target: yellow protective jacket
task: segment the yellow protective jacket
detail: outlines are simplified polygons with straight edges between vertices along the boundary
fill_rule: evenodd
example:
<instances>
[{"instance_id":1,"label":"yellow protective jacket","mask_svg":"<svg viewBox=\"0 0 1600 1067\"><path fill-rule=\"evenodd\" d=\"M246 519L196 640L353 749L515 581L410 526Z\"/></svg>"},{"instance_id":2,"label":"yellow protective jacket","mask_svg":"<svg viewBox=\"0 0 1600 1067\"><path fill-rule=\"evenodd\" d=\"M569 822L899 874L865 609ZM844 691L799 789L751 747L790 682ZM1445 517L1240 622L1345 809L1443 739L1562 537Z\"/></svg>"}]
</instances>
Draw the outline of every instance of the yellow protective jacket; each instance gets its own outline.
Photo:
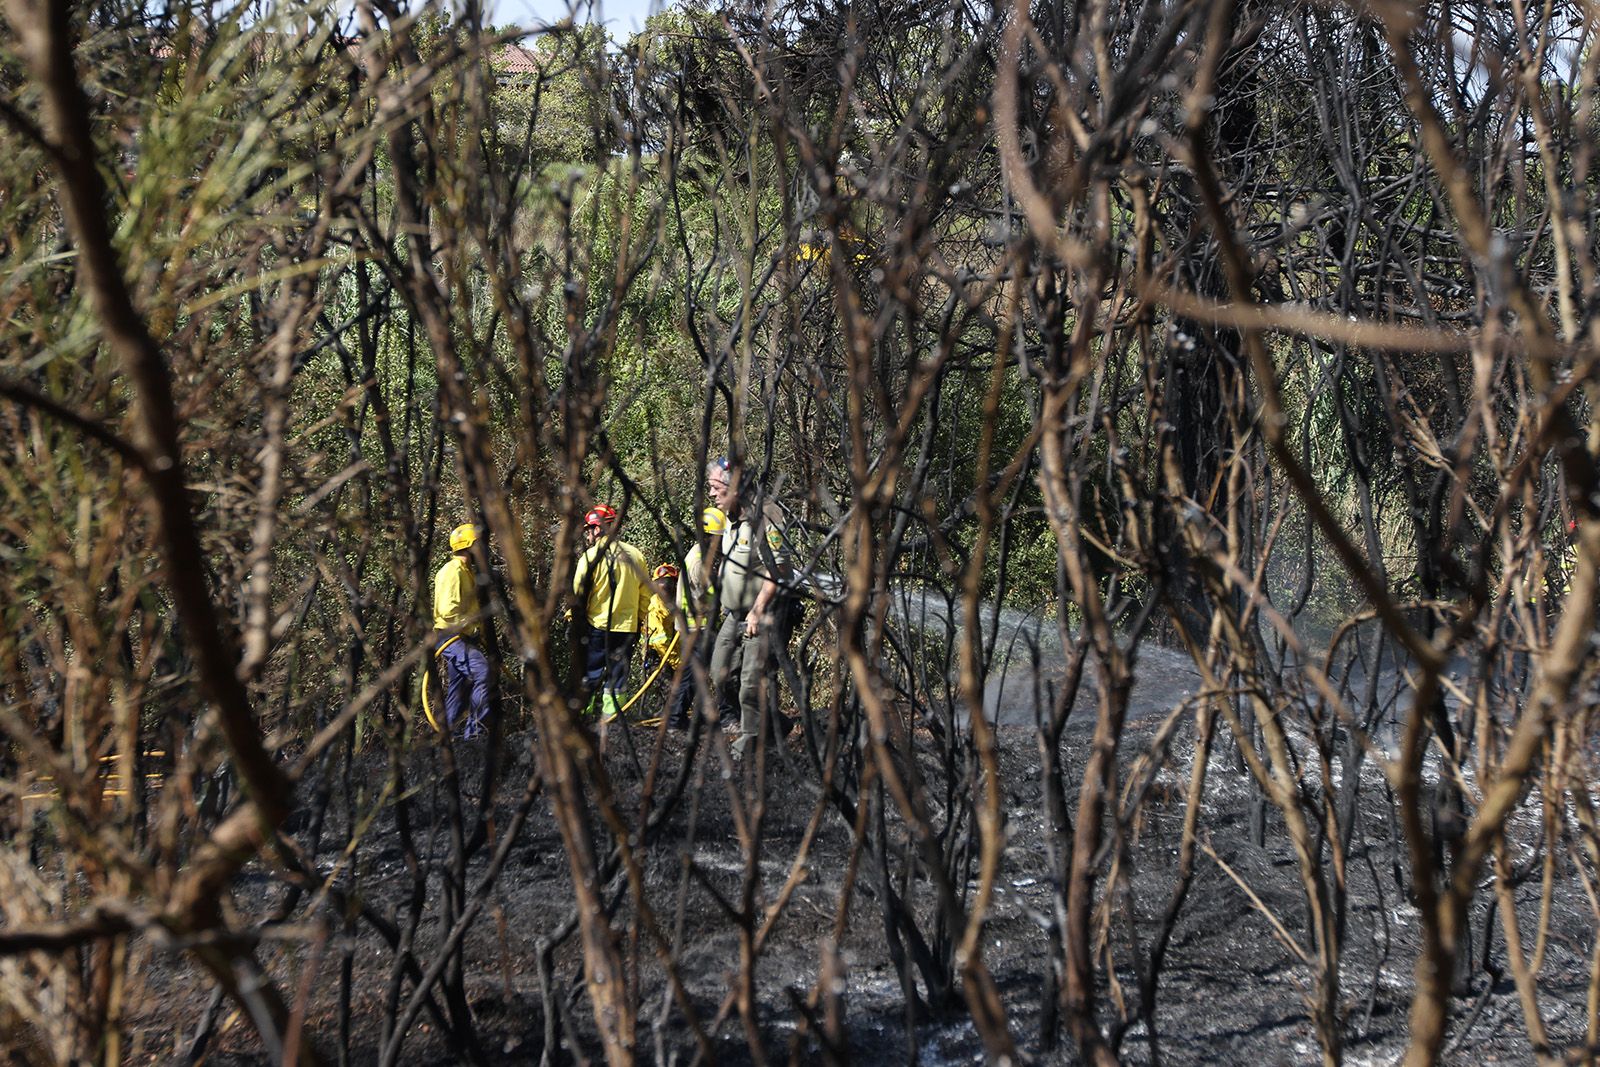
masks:
<instances>
[{"instance_id":1,"label":"yellow protective jacket","mask_svg":"<svg viewBox=\"0 0 1600 1067\"><path fill-rule=\"evenodd\" d=\"M592 628L624 633L637 633L643 628L651 595L647 583L649 573L642 552L627 543L615 541L609 543L599 542L587 549L578 559L573 580L573 592L585 605L588 623Z\"/></svg>"},{"instance_id":2,"label":"yellow protective jacket","mask_svg":"<svg viewBox=\"0 0 1600 1067\"><path fill-rule=\"evenodd\" d=\"M478 614L479 606L475 580L470 566L457 556L452 555L438 571L434 581L434 629L455 631L468 636L476 635L481 627L475 621L467 625L466 620Z\"/></svg>"},{"instance_id":3,"label":"yellow protective jacket","mask_svg":"<svg viewBox=\"0 0 1600 1067\"><path fill-rule=\"evenodd\" d=\"M676 635L676 621L668 604L659 596L650 594L646 617L646 642L652 654L666 657L666 670L675 670L680 662L681 640L675 644L673 640Z\"/></svg>"},{"instance_id":4,"label":"yellow protective jacket","mask_svg":"<svg viewBox=\"0 0 1600 1067\"><path fill-rule=\"evenodd\" d=\"M678 603L687 620L688 628L697 631L706 628L711 621L716 593L714 575L710 573L702 547L697 544L690 549L680 574L677 589Z\"/></svg>"}]
</instances>

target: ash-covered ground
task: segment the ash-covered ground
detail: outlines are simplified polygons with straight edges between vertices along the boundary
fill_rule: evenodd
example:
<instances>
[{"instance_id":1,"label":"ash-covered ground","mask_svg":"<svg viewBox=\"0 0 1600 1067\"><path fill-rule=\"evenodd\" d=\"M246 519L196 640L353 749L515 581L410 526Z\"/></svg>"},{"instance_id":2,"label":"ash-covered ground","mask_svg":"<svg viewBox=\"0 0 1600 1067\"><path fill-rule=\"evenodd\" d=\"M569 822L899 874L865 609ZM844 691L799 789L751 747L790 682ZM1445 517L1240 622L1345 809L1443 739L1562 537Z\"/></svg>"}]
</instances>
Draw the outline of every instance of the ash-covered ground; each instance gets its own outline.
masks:
<instances>
[{"instance_id":1,"label":"ash-covered ground","mask_svg":"<svg viewBox=\"0 0 1600 1067\"><path fill-rule=\"evenodd\" d=\"M752 1063L751 1033L730 1000L741 969L741 930L731 914L747 892L761 914L783 887L819 804L824 807L801 881L770 933L754 969L755 1033L768 1061L818 1063L828 1051L862 1062L970 1063L983 1059L983 1044L958 1002L912 1020L885 933L883 873L870 851L859 856L832 989L843 1048L828 1050L819 1034L828 998L813 1000L853 852L851 826L824 796L798 742L791 738L788 759L767 759L757 879L752 885L730 806L756 789L747 767L731 780L707 745L695 748L684 799L642 856L647 900L716 1061ZM1162 1063L1307 1063L1320 1058L1306 1003L1312 972L1275 935L1264 906L1302 946L1310 944L1296 863L1274 812L1262 810L1220 727L1201 820L1201 835L1233 874L1202 854L1160 977L1155 1034ZM541 945L573 912L569 866L549 808L538 800L466 941L464 988L487 1063L539 1063L549 1031L536 963ZM1021 1056L1040 1062L1076 1062L1071 1040L1044 1035L1053 956L1048 930L1059 906L1050 868L1037 732L1013 724L998 730L1006 844L998 891L984 928L983 947ZM1369 759L1346 877L1349 890L1341 971L1346 1063L1392 1063L1404 1048L1417 931L1385 785ZM378 1063L394 955L368 924L330 925L328 909L301 904L280 936L264 942L258 956L289 994L303 996L306 1025L326 1049L340 1046L339 973L349 966L348 1042L355 1064ZM1123 860L1132 877L1112 895L1107 948L1117 982L1100 987L1104 1020L1137 1003L1138 968L1172 891L1194 737L1192 720L1180 725ZM354 824L370 819L353 851L344 846L353 820L335 798L314 862L338 886L403 928L413 905L413 881L396 833L394 797L382 795L386 760L376 752L355 765ZM1460 975L1446 1061L1461 1063L1529 1062L1532 1055L1486 888L1473 915L1473 950ZM1581 886L1564 855L1559 861L1539 990L1546 1024L1557 1048L1583 1041L1589 962L1596 936ZM133 1049L148 1062L169 1062L186 1048L205 1006L207 984L181 956L141 945L134 989ZM639 988L639 1055L646 1062L691 1062L700 1048L663 975L658 945L637 923L626 881L617 879L618 927ZM422 860L434 867L416 936L416 958L427 967L443 934L439 869L450 854L439 752L426 747L409 755L410 813ZM557 1012L555 1063L601 1056L582 982L580 938L571 935L553 949L551 1005ZM930 944L939 938L933 884L918 870L891 802L885 818L891 889L908 902ZM633 818L657 731L637 726L608 756L621 810ZM205 1062L238 1064L270 1061L233 1005L221 1006ZM531 771L527 737L508 739L494 822L501 831ZM405 1039L398 1063L464 1062L424 1011ZM259 917L283 901L285 887L258 862L235 887L235 911ZM1147 748L1162 722L1161 701L1138 700L1120 753L1125 770ZM1071 804L1089 744L1086 716L1062 738ZM458 747L464 805L474 809L484 750ZM1516 858L1535 872L1516 889L1526 916L1539 914L1538 860L1529 846ZM691 752L681 734L665 736L657 793ZM1123 1039L1118 1053L1129 1063L1151 1062L1150 1034L1140 1022ZM950 799L935 762L924 767L925 798L937 815ZM1515 817L1518 840L1538 841L1537 810L1527 806ZM477 886L493 849L492 840L470 862L466 883ZM934 746L919 734L926 763Z\"/></svg>"}]
</instances>

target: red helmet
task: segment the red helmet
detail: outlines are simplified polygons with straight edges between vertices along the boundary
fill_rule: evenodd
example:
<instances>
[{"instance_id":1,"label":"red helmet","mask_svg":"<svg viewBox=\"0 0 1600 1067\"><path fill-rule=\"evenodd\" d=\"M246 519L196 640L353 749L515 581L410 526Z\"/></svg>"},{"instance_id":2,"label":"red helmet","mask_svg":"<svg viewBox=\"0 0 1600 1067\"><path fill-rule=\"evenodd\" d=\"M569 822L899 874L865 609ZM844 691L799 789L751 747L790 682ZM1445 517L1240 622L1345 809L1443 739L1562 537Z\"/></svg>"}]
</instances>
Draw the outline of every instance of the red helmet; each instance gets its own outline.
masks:
<instances>
[{"instance_id":1,"label":"red helmet","mask_svg":"<svg viewBox=\"0 0 1600 1067\"><path fill-rule=\"evenodd\" d=\"M663 563L655 568L653 574L653 578L658 581L668 578L677 578L680 574L678 567L671 563Z\"/></svg>"},{"instance_id":2,"label":"red helmet","mask_svg":"<svg viewBox=\"0 0 1600 1067\"><path fill-rule=\"evenodd\" d=\"M598 504L585 515L585 526L604 528L611 526L616 522L617 514L613 508L605 504Z\"/></svg>"}]
</instances>

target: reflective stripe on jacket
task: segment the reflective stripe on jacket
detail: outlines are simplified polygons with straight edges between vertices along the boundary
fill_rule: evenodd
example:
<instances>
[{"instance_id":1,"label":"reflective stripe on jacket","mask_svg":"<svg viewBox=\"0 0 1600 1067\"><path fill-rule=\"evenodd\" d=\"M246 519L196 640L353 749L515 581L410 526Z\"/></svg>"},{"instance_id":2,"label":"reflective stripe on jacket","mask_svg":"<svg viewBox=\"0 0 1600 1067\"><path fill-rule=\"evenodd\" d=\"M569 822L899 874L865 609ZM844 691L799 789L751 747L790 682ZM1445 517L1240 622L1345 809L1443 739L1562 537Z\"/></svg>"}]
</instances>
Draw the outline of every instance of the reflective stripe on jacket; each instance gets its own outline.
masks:
<instances>
[{"instance_id":1,"label":"reflective stripe on jacket","mask_svg":"<svg viewBox=\"0 0 1600 1067\"><path fill-rule=\"evenodd\" d=\"M689 629L698 631L706 627L713 610L713 604L716 593L715 584L704 572L705 568L704 554L700 545L694 545L690 550L684 562L678 584L678 603L686 618Z\"/></svg>"},{"instance_id":2,"label":"reflective stripe on jacket","mask_svg":"<svg viewBox=\"0 0 1600 1067\"><path fill-rule=\"evenodd\" d=\"M679 647L673 645L673 638L676 634L676 623L669 605L658 596L651 593L646 618L646 642L650 651L657 656L665 656L668 669L675 669L679 662Z\"/></svg>"}]
</instances>

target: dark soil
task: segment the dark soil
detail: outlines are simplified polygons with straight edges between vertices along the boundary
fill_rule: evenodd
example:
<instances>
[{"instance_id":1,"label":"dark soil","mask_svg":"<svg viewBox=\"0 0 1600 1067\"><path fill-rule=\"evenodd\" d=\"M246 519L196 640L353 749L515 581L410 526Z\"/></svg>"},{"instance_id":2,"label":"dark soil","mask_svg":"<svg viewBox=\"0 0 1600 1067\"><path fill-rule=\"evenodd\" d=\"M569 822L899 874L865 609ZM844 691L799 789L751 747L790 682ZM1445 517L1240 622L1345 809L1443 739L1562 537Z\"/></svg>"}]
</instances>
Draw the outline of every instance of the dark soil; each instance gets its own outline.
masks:
<instances>
[{"instance_id":1,"label":"dark soil","mask_svg":"<svg viewBox=\"0 0 1600 1067\"><path fill-rule=\"evenodd\" d=\"M1217 863L1202 856L1159 983L1156 1038L1162 1063L1309 1063L1320 1057L1305 1004L1312 974L1277 938L1260 910ZM712 1026L740 968L740 933L716 899L738 903L747 867L730 818L730 791L752 789L748 780L727 780L702 746L682 806L645 854L648 898L676 956L680 977L719 1062L751 1062L747 1033L736 1011ZM536 962L540 945L574 908L567 859L542 796L466 941L465 989L487 1063L538 1063L547 1031ZM1000 731L1007 841L1004 866L982 943L1019 1049L1029 1060L1075 1062L1067 1035L1052 1045L1041 1032L1052 962L1048 929L1058 905L1048 869L1036 736L1015 726ZM1342 974L1347 1064L1392 1063L1403 1049L1417 931L1381 781L1369 763L1358 837L1348 869L1350 895ZM913 1022L886 944L876 865L863 856L843 941L842 1025L848 1059L865 1062L969 1063L983 1059L983 1046L959 1002ZM813 994L851 853L851 830L838 810L827 807L806 870L756 967L759 1042L771 1060L817 1062L823 1047L795 1005ZM278 936L263 943L258 956L288 995L309 990L306 1024L331 1059L341 1042L336 1006L342 965L350 966L350 1062L376 1063L393 956L368 925L323 929L331 910L302 903ZM1173 888L1191 736L1183 728L1127 852L1133 874L1128 894L1116 894L1110 951L1120 988L1101 988L1103 1017L1109 1021L1117 997L1136 1005L1138 960L1130 952L1130 923L1143 953ZM1262 816L1220 733L1201 828L1219 855L1301 943L1309 945L1296 867L1279 825ZM343 857L350 821L336 800L323 831L317 868L403 926L412 883L398 840L392 802L380 796L386 761L375 754L356 765L356 821L375 813L350 866ZM1462 969L1447 1062L1529 1062L1531 1055L1497 927L1485 938L1486 894L1474 916L1474 958ZM169 1062L185 1046L205 1007L208 981L181 955L143 945L135 993L134 1061ZM1546 1022L1558 1046L1582 1041L1588 961L1596 933L1569 869L1558 881L1541 993ZM792 758L769 761L755 901L763 908L777 898L820 797L814 774L791 741ZM632 928L632 907L623 900L619 923L637 966L641 1059L689 1063L697 1048L646 934ZM575 935L554 948L554 995L563 1055L599 1056ZM423 856L438 868L449 854L438 752L430 747L411 754L412 820ZM206 1061L219 1064L268 1063L248 1022L225 1002ZM401 1064L461 1063L425 1011L404 1041ZM611 762L624 812L634 812L654 730L633 728L640 764L614 748ZM238 914L265 915L284 898L285 887L258 864L234 888ZM530 772L526 735L509 742L495 820L503 828ZM436 872L416 936L424 967L443 932ZM932 939L935 893L924 877L899 883ZM1119 1055L1134 1063L1152 1060L1151 1037L1141 1023L1126 1034ZM1159 721L1147 716L1132 726L1123 746L1125 766L1147 746ZM479 780L483 751L463 744L459 752L469 809ZM1081 727L1063 741L1071 777L1079 773L1088 738ZM684 738L667 736L663 766L673 771L685 757ZM1518 889L1535 916L1539 890L1537 872ZM474 856L467 882L476 885L493 846ZM1536 832L1536 813L1523 811L1519 830ZM890 857L896 879L903 877L907 855ZM1264 831L1264 846L1251 845L1253 821Z\"/></svg>"}]
</instances>

